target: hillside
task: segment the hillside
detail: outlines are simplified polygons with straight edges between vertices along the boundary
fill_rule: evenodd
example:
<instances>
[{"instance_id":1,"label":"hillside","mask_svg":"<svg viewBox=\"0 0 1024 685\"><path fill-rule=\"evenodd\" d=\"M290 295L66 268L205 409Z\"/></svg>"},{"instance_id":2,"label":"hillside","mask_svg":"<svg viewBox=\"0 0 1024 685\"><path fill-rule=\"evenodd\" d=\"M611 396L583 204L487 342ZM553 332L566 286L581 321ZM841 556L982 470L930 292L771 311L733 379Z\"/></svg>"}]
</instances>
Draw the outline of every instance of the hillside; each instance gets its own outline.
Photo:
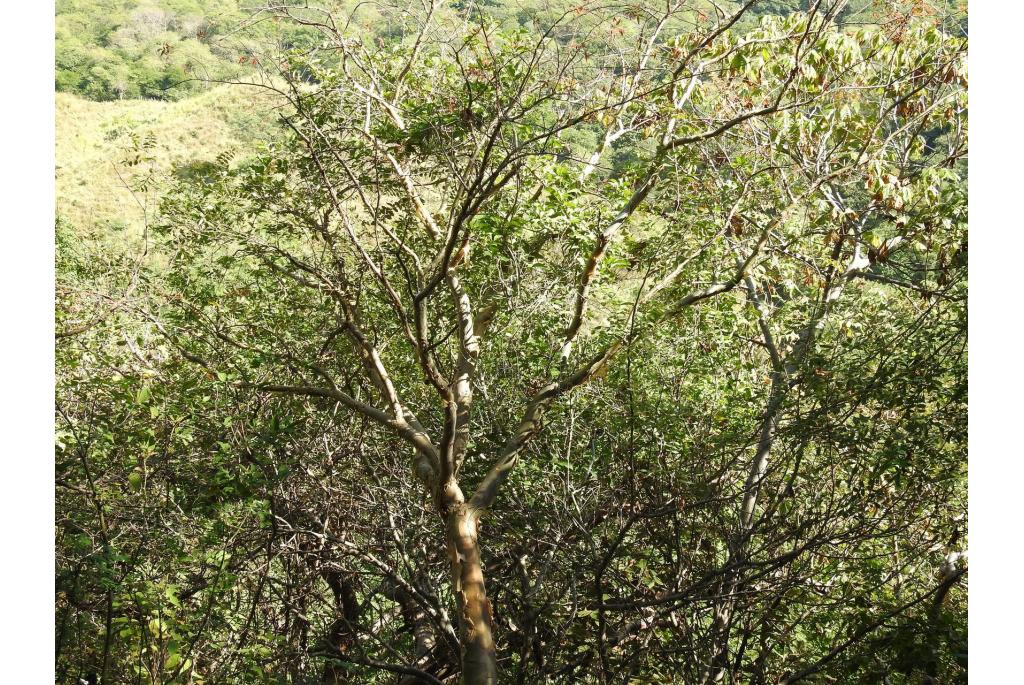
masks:
<instances>
[{"instance_id":1,"label":"hillside","mask_svg":"<svg viewBox=\"0 0 1024 685\"><path fill-rule=\"evenodd\" d=\"M146 0L64 0L56 4L55 28L56 48L56 91L73 93L95 100L117 100L130 98L179 99L206 89L201 79L227 79L242 74L244 61L238 60L245 47L230 39L231 33L245 17L235 0L164 0L157 2Z\"/></svg>"},{"instance_id":2,"label":"hillside","mask_svg":"<svg viewBox=\"0 0 1024 685\"><path fill-rule=\"evenodd\" d=\"M56 93L56 180L57 214L80 229L120 232L126 229L135 234L145 223L145 208L152 212L156 202L155 192L133 192L128 189L149 175L184 174L225 151L244 147L248 149L271 134L273 117L267 116L269 100L266 94L240 86L221 86L181 101L133 100L102 102L90 101L68 93ZM139 152L143 154L138 165L129 163Z\"/></svg>"},{"instance_id":3,"label":"hillside","mask_svg":"<svg viewBox=\"0 0 1024 685\"><path fill-rule=\"evenodd\" d=\"M236 0L172 0L156 3L149 0L64 0L56 4L56 183L58 216L76 226L106 240L124 240L124 229L137 235L157 203L157 192L133 193L128 188L150 175L158 182L169 173L185 173L228 149L253 150L251 142L266 138L274 128L274 118L265 116L267 94L228 85L211 85L208 80L243 78L245 58L258 44L284 50L313 40L314 30L284 22L245 21L246 12ZM539 16L559 16L561 3L488 3L477 9L507 26L529 27ZM371 8L360 8L361 27L377 41L405 39ZM787 14L801 6L800 0L764 0L739 25L750 28L765 14ZM862 19L871 0L856 0L838 17L838 21ZM446 9L456 15L466 10L457 3ZM140 164L126 163L141 154Z\"/></svg>"}]
</instances>

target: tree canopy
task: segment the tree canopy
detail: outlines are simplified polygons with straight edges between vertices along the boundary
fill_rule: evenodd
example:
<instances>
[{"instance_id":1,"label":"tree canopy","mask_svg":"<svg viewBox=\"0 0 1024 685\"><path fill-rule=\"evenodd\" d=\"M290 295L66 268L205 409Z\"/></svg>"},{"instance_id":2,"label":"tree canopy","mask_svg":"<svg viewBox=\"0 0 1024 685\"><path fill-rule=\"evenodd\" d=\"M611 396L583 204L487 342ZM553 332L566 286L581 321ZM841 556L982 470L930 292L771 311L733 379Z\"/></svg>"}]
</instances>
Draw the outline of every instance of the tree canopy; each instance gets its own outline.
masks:
<instances>
[{"instance_id":1,"label":"tree canopy","mask_svg":"<svg viewBox=\"0 0 1024 685\"><path fill-rule=\"evenodd\" d=\"M368 39L358 13L283 5L258 11L307 35L306 43L254 51L252 87L279 97L279 137L259 150L224 155L168 188L144 258L98 250L59 224L57 326L58 676L157 683L629 683L966 682L966 564L967 41L958 18L921 2L876 9L873 22L852 22L845 3L811 2L795 13L750 15L757 3L671 2L546 7L525 21L435 2L374 6L395 39Z\"/></svg>"}]
</instances>

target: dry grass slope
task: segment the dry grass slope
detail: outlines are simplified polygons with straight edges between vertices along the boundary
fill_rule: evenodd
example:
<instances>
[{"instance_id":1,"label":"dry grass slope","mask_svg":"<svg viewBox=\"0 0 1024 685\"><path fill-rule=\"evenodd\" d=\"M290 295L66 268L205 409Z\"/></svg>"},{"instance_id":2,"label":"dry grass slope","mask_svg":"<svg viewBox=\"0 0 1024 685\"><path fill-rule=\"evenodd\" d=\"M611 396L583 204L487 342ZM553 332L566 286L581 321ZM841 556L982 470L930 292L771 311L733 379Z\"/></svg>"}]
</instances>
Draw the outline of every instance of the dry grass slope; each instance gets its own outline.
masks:
<instances>
[{"instance_id":1,"label":"dry grass slope","mask_svg":"<svg viewBox=\"0 0 1024 685\"><path fill-rule=\"evenodd\" d=\"M264 91L242 86L219 86L197 96L176 102L137 100L95 102L64 93L56 93L56 212L79 230L95 235L123 235L123 240L140 234L147 216L152 217L158 203L159 187L170 175L192 164L209 161L226 150L251 150L254 142L273 136L272 102ZM146 151L151 161L132 166L127 163L133 135L139 140L151 139L154 145ZM148 193L132 192L129 187L148 174L153 174L157 182Z\"/></svg>"}]
</instances>

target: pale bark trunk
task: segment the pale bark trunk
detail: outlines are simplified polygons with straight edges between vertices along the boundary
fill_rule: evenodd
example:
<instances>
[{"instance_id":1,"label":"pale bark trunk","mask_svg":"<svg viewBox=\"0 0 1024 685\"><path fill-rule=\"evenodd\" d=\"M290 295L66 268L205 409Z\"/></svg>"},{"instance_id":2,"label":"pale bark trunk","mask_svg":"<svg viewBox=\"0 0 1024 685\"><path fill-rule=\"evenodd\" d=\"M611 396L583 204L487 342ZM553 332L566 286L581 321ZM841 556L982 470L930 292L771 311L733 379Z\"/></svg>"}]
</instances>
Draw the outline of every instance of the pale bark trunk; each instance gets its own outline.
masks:
<instances>
[{"instance_id":1,"label":"pale bark trunk","mask_svg":"<svg viewBox=\"0 0 1024 685\"><path fill-rule=\"evenodd\" d=\"M923 685L934 685L939 682L938 678L940 663L939 658L942 636L940 629L940 623L944 602L950 590L962 575L963 571L957 569L958 553L951 551L947 555L941 570L942 580L929 608L928 614L929 630L927 639L928 653L924 669Z\"/></svg>"},{"instance_id":2,"label":"pale bark trunk","mask_svg":"<svg viewBox=\"0 0 1024 685\"><path fill-rule=\"evenodd\" d=\"M434 653L437 645L436 636L428 614L421 604L405 589L396 585L386 587L385 596L399 604L406 628L412 632L415 648L413 667L437 676L445 671L445 665L437 660L438 654ZM427 681L416 675L408 674L399 679L399 685L424 685Z\"/></svg>"},{"instance_id":3,"label":"pale bark trunk","mask_svg":"<svg viewBox=\"0 0 1024 685\"><path fill-rule=\"evenodd\" d=\"M478 538L478 513L461 501L452 505L449 509L446 534L452 574L452 586L459 612L460 641L462 648L462 685L497 685L496 651L492 631L491 607L486 595Z\"/></svg>"}]
</instances>

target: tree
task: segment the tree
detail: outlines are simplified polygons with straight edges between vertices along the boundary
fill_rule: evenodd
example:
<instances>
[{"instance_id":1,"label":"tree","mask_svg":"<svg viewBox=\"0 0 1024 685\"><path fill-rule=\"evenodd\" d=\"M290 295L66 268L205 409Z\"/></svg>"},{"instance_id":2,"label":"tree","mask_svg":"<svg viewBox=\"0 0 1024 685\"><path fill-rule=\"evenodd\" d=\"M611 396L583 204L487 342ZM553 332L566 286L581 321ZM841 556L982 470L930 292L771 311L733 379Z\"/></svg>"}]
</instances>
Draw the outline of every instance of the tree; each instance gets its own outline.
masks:
<instances>
[{"instance_id":1,"label":"tree","mask_svg":"<svg viewBox=\"0 0 1024 685\"><path fill-rule=\"evenodd\" d=\"M939 535L950 538L961 506L966 203L957 169L966 154L965 41L909 16L884 28L839 29L834 20L843 7L813 2L806 13L766 18L743 36L732 31L753 2L726 16L680 2L616 12L581 4L536 33L454 13L435 3L390 17L408 36L400 45L365 45L349 22L318 10L281 8L275 16L322 32L319 47L261 59L267 88L281 95L285 141L240 164L224 157L208 175L177 186L164 202L161 238L168 271L156 280L144 318L165 343L162 360L185 359L189 391L212 392L213 428L222 414L246 426L215 451L245 455L245 502L267 491L266 562L246 593L255 611L267 582L280 573L288 643L305 644L312 588L322 581L332 597L322 648L325 682L355 682L361 668L388 670L409 682L497 683L500 660L517 679L591 677L594 682L684 674L685 682L795 682L835 665L871 679L869 640L921 635L912 623L884 632L955 582L957 567L933 584L922 571ZM397 617L412 640L405 655L372 640ZM320 473L298 485L281 474L285 463ZM501 542L501 557L489 563L484 520ZM872 565L894 543L908 561Z\"/></svg>"}]
</instances>

